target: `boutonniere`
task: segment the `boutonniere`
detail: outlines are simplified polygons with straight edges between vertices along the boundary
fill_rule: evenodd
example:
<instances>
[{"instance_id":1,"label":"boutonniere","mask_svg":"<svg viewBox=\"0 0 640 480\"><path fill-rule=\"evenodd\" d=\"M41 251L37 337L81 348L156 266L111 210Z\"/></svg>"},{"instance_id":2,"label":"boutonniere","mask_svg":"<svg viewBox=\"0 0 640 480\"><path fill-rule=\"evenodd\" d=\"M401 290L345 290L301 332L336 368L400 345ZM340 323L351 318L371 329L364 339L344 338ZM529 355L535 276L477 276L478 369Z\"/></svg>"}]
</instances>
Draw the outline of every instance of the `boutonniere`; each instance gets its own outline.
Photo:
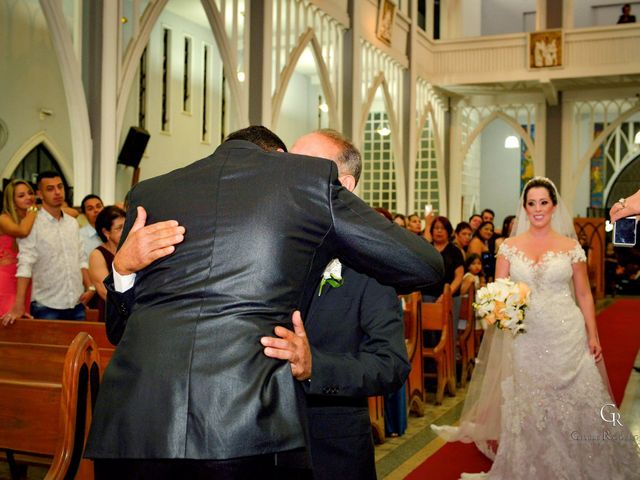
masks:
<instances>
[{"instance_id":1,"label":"boutonniere","mask_svg":"<svg viewBox=\"0 0 640 480\"><path fill-rule=\"evenodd\" d=\"M318 295L321 296L323 288L327 283L330 287L338 288L343 285L342 270L342 265L338 259L333 259L327 266L323 272Z\"/></svg>"}]
</instances>

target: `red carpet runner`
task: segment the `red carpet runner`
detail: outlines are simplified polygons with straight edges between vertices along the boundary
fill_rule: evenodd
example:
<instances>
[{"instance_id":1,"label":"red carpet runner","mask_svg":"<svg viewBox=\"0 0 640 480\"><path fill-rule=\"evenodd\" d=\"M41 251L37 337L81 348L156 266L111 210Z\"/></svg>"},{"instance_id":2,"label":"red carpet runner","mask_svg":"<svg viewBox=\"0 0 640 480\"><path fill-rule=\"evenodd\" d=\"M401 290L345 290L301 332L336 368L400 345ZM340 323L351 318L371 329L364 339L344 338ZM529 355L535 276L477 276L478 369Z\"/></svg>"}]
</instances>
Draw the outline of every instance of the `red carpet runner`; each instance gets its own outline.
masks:
<instances>
[{"instance_id":1,"label":"red carpet runner","mask_svg":"<svg viewBox=\"0 0 640 480\"><path fill-rule=\"evenodd\" d=\"M620 405L640 344L640 300L623 300L617 301L598 315L597 320L599 334L603 350L608 375L616 404ZM435 479L440 480L458 480L462 472L473 472L488 471L491 466L491 462L477 450L474 444L464 444L460 442L446 444L426 460L406 477L407 480Z\"/></svg>"}]
</instances>

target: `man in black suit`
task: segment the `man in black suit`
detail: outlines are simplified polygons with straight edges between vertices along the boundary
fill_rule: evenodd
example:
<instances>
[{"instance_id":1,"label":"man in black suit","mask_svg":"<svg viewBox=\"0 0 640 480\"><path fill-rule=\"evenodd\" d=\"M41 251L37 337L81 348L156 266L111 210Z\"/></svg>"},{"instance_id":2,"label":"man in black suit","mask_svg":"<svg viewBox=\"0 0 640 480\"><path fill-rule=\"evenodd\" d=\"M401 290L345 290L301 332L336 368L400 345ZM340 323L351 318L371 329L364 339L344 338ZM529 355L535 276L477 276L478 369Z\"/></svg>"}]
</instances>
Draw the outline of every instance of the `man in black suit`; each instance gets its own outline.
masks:
<instances>
[{"instance_id":1,"label":"man in black suit","mask_svg":"<svg viewBox=\"0 0 640 480\"><path fill-rule=\"evenodd\" d=\"M295 354L300 358L310 354L310 360L298 361L311 364L311 379L303 383L307 396L307 415L310 437L309 445L312 459L314 480L334 480L344 477L346 471L350 480L376 479L374 449L367 397L395 392L402 386L410 370L404 338L400 303L395 290L351 269L334 258L326 268L322 278L328 279L332 273L334 282L323 281L312 301L304 325L310 348L304 345L305 337L279 327L280 339L268 337L262 340L266 355L287 360ZM301 137L291 148L290 152L323 157L336 162L339 179L345 188L353 192L360 175L361 161L359 152L337 132L322 130Z\"/></svg>"},{"instance_id":2,"label":"man in black suit","mask_svg":"<svg viewBox=\"0 0 640 480\"><path fill-rule=\"evenodd\" d=\"M123 251L130 231L141 232L136 215L144 205L150 224L174 219L185 228L184 241L175 247L175 251L137 272L134 287L119 295L110 290L107 327L111 341L120 342L103 377L85 456L96 459L96 478L253 478L302 478L300 467L306 467L304 401L288 363L265 357L259 340L279 326L290 326L290 313L297 309L306 314L318 277L329 259L338 257L349 265L397 287L409 290L439 281L443 273L440 257L432 247L400 228L388 223L338 183L334 162L264 150L242 138L266 140L266 148L273 150L285 147L277 137L262 127L251 127L233 135L209 157L168 174L139 183L129 194L129 210L123 234ZM136 271L117 253L113 268L122 275Z\"/></svg>"}]
</instances>

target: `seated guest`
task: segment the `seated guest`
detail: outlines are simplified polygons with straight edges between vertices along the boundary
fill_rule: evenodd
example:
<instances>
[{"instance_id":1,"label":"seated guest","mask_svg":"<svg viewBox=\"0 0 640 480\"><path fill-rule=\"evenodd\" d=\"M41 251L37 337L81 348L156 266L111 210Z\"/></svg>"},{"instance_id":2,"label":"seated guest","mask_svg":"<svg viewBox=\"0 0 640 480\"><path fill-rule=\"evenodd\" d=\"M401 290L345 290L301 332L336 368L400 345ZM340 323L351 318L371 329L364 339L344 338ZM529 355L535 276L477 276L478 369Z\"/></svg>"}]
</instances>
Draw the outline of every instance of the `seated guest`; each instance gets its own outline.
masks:
<instances>
[{"instance_id":1,"label":"seated guest","mask_svg":"<svg viewBox=\"0 0 640 480\"><path fill-rule=\"evenodd\" d=\"M399 213L396 213L393 218L394 223L395 223L404 228L406 228L407 227L407 223L406 219L404 215Z\"/></svg>"},{"instance_id":2,"label":"seated guest","mask_svg":"<svg viewBox=\"0 0 640 480\"><path fill-rule=\"evenodd\" d=\"M494 231L493 223L489 222L483 222L474 233L474 235L467 249L467 255L476 254L480 255L483 265L483 272L488 282L493 281L495 268L495 256L490 248L490 243L493 237Z\"/></svg>"},{"instance_id":3,"label":"seated guest","mask_svg":"<svg viewBox=\"0 0 640 480\"><path fill-rule=\"evenodd\" d=\"M472 226L468 223L463 221L458 223L455 230L454 235L454 239L452 243L460 249L466 257L466 251L471 240L473 233Z\"/></svg>"},{"instance_id":4,"label":"seated guest","mask_svg":"<svg viewBox=\"0 0 640 480\"><path fill-rule=\"evenodd\" d=\"M97 304L100 321L105 321L105 304L107 291L103 283L104 279L111 273L113 260L117 247L119 243L126 215L125 211L115 206L109 206L100 211L95 220L95 228L99 236L103 243L93 250L89 257L89 274L92 282L95 287L99 297Z\"/></svg>"},{"instance_id":5,"label":"seated guest","mask_svg":"<svg viewBox=\"0 0 640 480\"><path fill-rule=\"evenodd\" d=\"M504 240L510 236L512 231L515 220L515 215L509 215L505 217L503 222L502 229L499 236L495 240L495 244L494 251L497 253L500 246Z\"/></svg>"},{"instance_id":6,"label":"seated guest","mask_svg":"<svg viewBox=\"0 0 640 480\"><path fill-rule=\"evenodd\" d=\"M469 219L469 223L474 233L483 221L481 216L478 214L472 214Z\"/></svg>"}]
</instances>

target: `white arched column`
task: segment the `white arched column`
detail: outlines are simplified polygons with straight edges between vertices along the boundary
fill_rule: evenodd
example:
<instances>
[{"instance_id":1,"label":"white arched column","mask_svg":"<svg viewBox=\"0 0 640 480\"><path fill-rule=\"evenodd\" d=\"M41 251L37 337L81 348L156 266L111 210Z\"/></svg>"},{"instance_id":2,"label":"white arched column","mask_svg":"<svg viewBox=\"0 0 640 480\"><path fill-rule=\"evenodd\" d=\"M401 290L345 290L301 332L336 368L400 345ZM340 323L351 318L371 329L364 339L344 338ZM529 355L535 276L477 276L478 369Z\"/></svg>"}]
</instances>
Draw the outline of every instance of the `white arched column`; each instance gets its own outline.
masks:
<instances>
[{"instance_id":1,"label":"white arched column","mask_svg":"<svg viewBox=\"0 0 640 480\"><path fill-rule=\"evenodd\" d=\"M100 195L105 204L112 204L115 200L116 167L119 131L115 120L117 115L118 51L119 17L120 19L118 2L103 2L102 51L101 110L100 135L100 156L99 175Z\"/></svg>"},{"instance_id":2,"label":"white arched column","mask_svg":"<svg viewBox=\"0 0 640 480\"><path fill-rule=\"evenodd\" d=\"M322 56L321 47L315 34L312 28L308 28L306 32L301 36L297 45L293 50L283 71L279 78L273 98L271 112L272 116L271 123L271 128L275 130L277 127L278 119L288 84L300 58L307 46L311 47L318 71L322 91L329 106L329 127L335 129L339 130L338 106L335 93L332 88L327 66Z\"/></svg>"},{"instance_id":3,"label":"white arched column","mask_svg":"<svg viewBox=\"0 0 640 480\"><path fill-rule=\"evenodd\" d=\"M76 199L81 198L92 191L91 181L92 177L92 143L88 111L82 79L79 59L76 57L71 35L67 25L60 1L52 0L39 0L49 29L54 50L59 63L65 94L65 98L69 116L73 157L73 174L68 177L72 182Z\"/></svg>"}]
</instances>

